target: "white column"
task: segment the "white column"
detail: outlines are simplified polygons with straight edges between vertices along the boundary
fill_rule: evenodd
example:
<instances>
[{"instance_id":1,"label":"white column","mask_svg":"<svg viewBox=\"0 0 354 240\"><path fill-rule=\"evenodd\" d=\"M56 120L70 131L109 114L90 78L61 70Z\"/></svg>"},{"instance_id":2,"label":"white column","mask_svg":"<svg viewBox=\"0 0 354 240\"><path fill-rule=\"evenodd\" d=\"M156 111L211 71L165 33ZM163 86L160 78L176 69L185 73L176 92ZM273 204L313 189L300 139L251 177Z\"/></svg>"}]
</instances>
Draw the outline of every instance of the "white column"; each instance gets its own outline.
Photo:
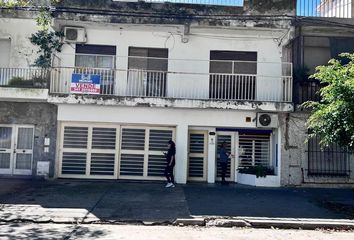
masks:
<instances>
[{"instance_id":1,"label":"white column","mask_svg":"<svg viewBox=\"0 0 354 240\"><path fill-rule=\"evenodd\" d=\"M116 70L115 74L116 80L115 78L116 84L115 88L116 87L115 91L116 95L121 96L125 96L127 92L127 81L128 73L127 75L128 62L128 58L126 57L116 57L116 69L120 69L118 70ZM118 52L124 56L128 56L128 48L126 48L126 50Z\"/></svg>"},{"instance_id":2,"label":"white column","mask_svg":"<svg viewBox=\"0 0 354 240\"><path fill-rule=\"evenodd\" d=\"M181 124L176 127L176 156L175 175L175 179L177 183L184 184L187 182L188 152L188 125L186 124Z\"/></svg>"},{"instance_id":3,"label":"white column","mask_svg":"<svg viewBox=\"0 0 354 240\"><path fill-rule=\"evenodd\" d=\"M212 129L214 130L209 130L208 139L208 154L207 175L207 182L210 183L215 183L216 168L216 129ZM210 135L210 133L214 133L215 135Z\"/></svg>"}]
</instances>

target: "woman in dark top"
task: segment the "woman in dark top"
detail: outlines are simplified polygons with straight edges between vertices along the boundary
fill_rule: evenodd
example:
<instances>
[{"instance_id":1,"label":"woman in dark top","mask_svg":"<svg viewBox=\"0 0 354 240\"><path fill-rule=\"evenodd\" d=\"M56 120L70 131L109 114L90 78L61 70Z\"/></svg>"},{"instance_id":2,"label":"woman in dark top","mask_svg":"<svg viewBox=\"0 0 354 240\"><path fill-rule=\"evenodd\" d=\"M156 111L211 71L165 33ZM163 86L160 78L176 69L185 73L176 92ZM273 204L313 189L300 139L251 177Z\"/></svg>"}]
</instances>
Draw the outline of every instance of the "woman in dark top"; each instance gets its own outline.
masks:
<instances>
[{"instance_id":1,"label":"woman in dark top","mask_svg":"<svg viewBox=\"0 0 354 240\"><path fill-rule=\"evenodd\" d=\"M167 180L167 184L165 187L169 188L170 187L174 187L174 180L173 171L175 164L175 157L176 151L175 144L171 139L168 143L168 151L169 152L165 153L167 164L164 173Z\"/></svg>"},{"instance_id":2,"label":"woman in dark top","mask_svg":"<svg viewBox=\"0 0 354 240\"><path fill-rule=\"evenodd\" d=\"M222 179L221 184L226 185L227 183L225 179L227 170L228 163L232 155L226 150L227 146L226 142L224 141L221 145L219 151L219 161L221 169L221 175Z\"/></svg>"}]
</instances>

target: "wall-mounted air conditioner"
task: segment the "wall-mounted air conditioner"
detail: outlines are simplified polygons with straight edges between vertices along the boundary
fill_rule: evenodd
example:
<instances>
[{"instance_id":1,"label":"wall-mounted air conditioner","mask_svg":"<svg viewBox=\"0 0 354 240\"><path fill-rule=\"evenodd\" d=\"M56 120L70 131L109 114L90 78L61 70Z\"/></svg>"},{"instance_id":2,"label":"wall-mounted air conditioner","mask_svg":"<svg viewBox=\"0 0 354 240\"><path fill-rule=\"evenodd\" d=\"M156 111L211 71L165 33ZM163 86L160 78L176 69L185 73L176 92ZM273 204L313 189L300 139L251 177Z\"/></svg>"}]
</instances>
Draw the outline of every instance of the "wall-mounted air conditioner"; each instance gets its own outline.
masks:
<instances>
[{"instance_id":1,"label":"wall-mounted air conditioner","mask_svg":"<svg viewBox=\"0 0 354 240\"><path fill-rule=\"evenodd\" d=\"M86 41L86 33L85 28L81 27L64 27L64 40L65 42L74 43L85 43Z\"/></svg>"},{"instance_id":2,"label":"wall-mounted air conditioner","mask_svg":"<svg viewBox=\"0 0 354 240\"><path fill-rule=\"evenodd\" d=\"M262 128L277 128L279 125L278 115L273 113L257 113L257 127Z\"/></svg>"}]
</instances>

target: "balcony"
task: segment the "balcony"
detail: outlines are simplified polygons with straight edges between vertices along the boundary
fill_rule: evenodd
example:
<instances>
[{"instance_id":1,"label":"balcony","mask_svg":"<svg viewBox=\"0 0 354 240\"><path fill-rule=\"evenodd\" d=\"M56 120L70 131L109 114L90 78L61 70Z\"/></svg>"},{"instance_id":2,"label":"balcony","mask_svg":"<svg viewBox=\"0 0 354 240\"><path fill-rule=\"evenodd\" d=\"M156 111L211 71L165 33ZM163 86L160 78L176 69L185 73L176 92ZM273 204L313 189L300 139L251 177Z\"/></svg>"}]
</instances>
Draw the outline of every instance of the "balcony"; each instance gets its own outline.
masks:
<instances>
[{"instance_id":1,"label":"balcony","mask_svg":"<svg viewBox=\"0 0 354 240\"><path fill-rule=\"evenodd\" d=\"M320 97L319 92L321 85L319 81L314 79L306 79L308 80L300 81L295 81L294 86L294 103L297 104L303 104L304 102L311 101L320 101Z\"/></svg>"},{"instance_id":2,"label":"balcony","mask_svg":"<svg viewBox=\"0 0 354 240\"><path fill-rule=\"evenodd\" d=\"M171 99L183 99L207 101L275 102L292 103L292 63L269 63L245 61L210 61L178 60L179 64L173 63L176 61L168 59L169 66L167 71L131 68L125 69L113 68L65 67L54 67L46 70L33 68L0 68L0 87L43 88L49 89L49 94L61 96L80 95L93 97L97 96L116 97L129 97ZM153 63L153 67L162 67ZM212 68L213 72L208 71Z\"/></svg>"}]
</instances>

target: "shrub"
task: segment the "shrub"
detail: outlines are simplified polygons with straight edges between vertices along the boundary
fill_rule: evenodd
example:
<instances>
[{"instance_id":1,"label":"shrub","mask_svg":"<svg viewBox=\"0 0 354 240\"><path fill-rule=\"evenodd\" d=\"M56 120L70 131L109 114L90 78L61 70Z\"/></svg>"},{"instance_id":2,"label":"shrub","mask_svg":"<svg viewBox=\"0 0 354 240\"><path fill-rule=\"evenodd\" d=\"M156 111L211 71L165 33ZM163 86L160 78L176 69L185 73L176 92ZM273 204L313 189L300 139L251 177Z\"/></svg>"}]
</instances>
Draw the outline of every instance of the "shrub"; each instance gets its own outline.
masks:
<instances>
[{"instance_id":1,"label":"shrub","mask_svg":"<svg viewBox=\"0 0 354 240\"><path fill-rule=\"evenodd\" d=\"M240 173L256 175L257 179L259 177L266 177L268 175L274 175L274 169L272 168L259 165L260 166L252 166L248 167L238 168L238 172Z\"/></svg>"},{"instance_id":2,"label":"shrub","mask_svg":"<svg viewBox=\"0 0 354 240\"><path fill-rule=\"evenodd\" d=\"M21 77L12 77L10 80L8 85L10 86L21 87L31 87L33 86L33 82L31 80L27 80Z\"/></svg>"}]
</instances>

